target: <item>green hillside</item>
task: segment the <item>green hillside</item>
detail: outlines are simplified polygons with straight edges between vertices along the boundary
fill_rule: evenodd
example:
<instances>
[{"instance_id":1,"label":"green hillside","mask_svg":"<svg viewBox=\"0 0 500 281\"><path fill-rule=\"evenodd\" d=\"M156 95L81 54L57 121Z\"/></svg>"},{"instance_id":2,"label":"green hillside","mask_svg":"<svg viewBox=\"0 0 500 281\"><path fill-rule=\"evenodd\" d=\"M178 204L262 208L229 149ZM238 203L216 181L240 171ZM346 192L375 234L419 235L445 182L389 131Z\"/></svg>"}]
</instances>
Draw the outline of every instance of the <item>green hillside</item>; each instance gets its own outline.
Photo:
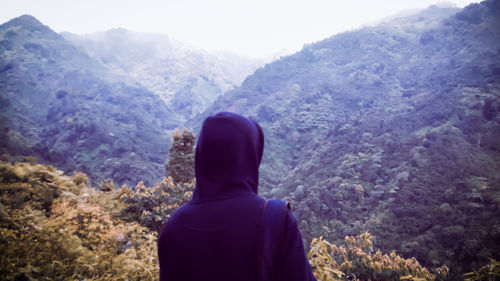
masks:
<instances>
[{"instance_id":1,"label":"green hillside","mask_svg":"<svg viewBox=\"0 0 500 281\"><path fill-rule=\"evenodd\" d=\"M374 26L339 34L305 47L298 53L268 64L247 78L241 87L227 93L192 124L196 127L206 115L221 111L231 111L255 118L263 128L266 138L260 185L263 196L290 200L307 240L322 235L332 241L341 242L345 236L367 231L373 234L375 242L385 251L395 250L405 257L414 256L428 266L443 264L450 266L453 277L493 258L499 259L500 243L500 114L500 1L486 1L479 4L473 4L463 9L431 7L416 14L393 19Z\"/></svg>"}]
</instances>

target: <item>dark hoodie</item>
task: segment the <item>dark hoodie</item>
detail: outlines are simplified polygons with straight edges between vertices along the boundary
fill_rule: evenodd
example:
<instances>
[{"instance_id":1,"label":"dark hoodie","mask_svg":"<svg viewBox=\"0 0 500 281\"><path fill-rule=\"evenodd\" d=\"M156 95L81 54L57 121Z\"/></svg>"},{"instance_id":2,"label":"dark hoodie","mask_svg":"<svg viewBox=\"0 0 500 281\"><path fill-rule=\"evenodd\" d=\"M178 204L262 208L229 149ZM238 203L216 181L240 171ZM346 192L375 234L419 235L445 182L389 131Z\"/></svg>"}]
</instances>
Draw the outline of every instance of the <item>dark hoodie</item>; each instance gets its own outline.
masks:
<instances>
[{"instance_id":1,"label":"dark hoodie","mask_svg":"<svg viewBox=\"0 0 500 281\"><path fill-rule=\"evenodd\" d=\"M258 255L259 225L262 221L262 214L265 200L257 196L258 188L258 171L262 156L264 144L263 132L259 125L254 121L232 113L223 112L207 118L204 122L196 145L195 162L196 186L191 200L176 211L164 226L158 239L158 249L161 281L226 281L257 281ZM315 280L305 254L300 233L295 219L291 211L287 210L283 224L285 230L281 237L273 237L274 243L281 243L278 262L275 266L275 281L285 280L290 281L304 281Z\"/></svg>"}]
</instances>

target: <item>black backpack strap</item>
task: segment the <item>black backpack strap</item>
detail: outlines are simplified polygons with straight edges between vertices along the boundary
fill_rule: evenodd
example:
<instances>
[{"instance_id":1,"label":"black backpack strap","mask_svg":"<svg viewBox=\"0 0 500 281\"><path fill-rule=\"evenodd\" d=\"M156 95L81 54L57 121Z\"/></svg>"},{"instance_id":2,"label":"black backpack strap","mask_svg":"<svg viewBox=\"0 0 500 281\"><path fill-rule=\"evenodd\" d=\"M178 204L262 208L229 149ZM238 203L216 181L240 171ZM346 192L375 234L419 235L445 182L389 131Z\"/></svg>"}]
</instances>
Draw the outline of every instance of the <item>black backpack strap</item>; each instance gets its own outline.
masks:
<instances>
[{"instance_id":1,"label":"black backpack strap","mask_svg":"<svg viewBox=\"0 0 500 281\"><path fill-rule=\"evenodd\" d=\"M283 240L280 238L284 236L285 225L284 227L286 210L290 208L288 202L280 200L266 200L263 210L259 236L260 234L259 248L258 275L259 281L269 281L273 280L274 272L280 251L280 247Z\"/></svg>"}]
</instances>

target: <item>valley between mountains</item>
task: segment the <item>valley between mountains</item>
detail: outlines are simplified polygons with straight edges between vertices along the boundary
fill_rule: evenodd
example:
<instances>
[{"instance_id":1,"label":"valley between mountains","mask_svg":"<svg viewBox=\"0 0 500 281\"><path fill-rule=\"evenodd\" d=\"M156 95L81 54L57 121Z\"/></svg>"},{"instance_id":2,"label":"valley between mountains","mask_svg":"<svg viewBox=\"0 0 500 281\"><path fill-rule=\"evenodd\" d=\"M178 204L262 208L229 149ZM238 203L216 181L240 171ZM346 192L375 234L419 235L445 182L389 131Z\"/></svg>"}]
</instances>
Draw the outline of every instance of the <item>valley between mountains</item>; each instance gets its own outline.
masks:
<instances>
[{"instance_id":1,"label":"valley between mountains","mask_svg":"<svg viewBox=\"0 0 500 281\"><path fill-rule=\"evenodd\" d=\"M265 136L265 149L260 171L259 193L262 197L289 200L307 244L319 235L336 244L342 243L345 236L371 232L376 246L386 252L394 250L404 258L414 257L427 267L449 266L452 281L500 255L500 0L487 0L461 9L444 6L433 6L410 15L396 16L374 25L334 35L321 41L304 45L301 51L267 63L231 54L214 54L190 48L166 36L140 33L119 29L88 35L58 34L32 16L24 15L0 25L0 153L4 161L21 161L28 156L36 157L40 163L54 166L68 174L84 172L94 186L105 180L134 187L141 181L149 187L164 178L172 131L186 127L198 131L204 118L220 111L229 111L253 118L262 126Z\"/></svg>"}]
</instances>

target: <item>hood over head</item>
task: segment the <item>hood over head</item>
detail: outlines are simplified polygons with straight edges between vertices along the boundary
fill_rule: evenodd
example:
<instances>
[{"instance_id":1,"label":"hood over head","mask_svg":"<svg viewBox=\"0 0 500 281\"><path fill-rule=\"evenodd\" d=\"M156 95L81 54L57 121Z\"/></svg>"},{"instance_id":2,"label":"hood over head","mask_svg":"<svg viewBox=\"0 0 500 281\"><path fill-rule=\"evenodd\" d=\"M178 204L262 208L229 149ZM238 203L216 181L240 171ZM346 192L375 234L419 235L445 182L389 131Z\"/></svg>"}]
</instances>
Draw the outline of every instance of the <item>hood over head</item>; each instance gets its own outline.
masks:
<instances>
[{"instance_id":1,"label":"hood over head","mask_svg":"<svg viewBox=\"0 0 500 281\"><path fill-rule=\"evenodd\" d=\"M258 170L262 157L264 145L264 136L261 128L255 121L233 113L222 112L206 118L202 126L197 142L195 154L195 165L196 185L193 195L192 202L219 200L234 197L246 193L258 194Z\"/></svg>"}]
</instances>

